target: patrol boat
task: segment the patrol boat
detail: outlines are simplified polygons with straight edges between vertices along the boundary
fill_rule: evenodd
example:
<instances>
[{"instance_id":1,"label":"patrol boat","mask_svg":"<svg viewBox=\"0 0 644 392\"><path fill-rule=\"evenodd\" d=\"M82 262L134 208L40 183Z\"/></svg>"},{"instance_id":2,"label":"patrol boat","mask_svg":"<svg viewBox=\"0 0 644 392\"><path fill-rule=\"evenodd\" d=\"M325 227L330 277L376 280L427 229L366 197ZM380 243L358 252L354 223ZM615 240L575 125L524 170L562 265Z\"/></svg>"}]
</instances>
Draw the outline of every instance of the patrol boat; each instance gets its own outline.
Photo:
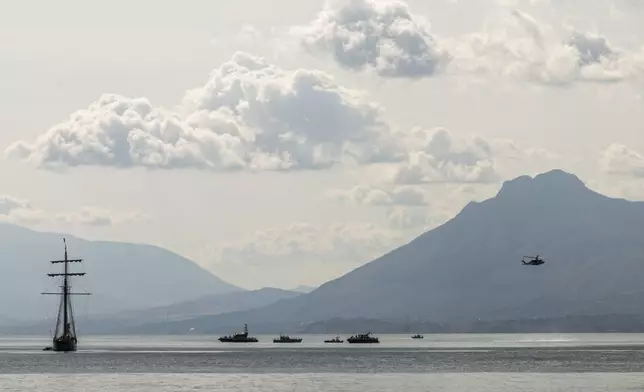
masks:
<instances>
[{"instance_id":1,"label":"patrol boat","mask_svg":"<svg viewBox=\"0 0 644 392\"><path fill-rule=\"evenodd\" d=\"M279 335L281 336L277 339L273 339L273 343L298 343L302 342L302 338L291 338L290 336L281 334Z\"/></svg>"},{"instance_id":2,"label":"patrol boat","mask_svg":"<svg viewBox=\"0 0 644 392\"><path fill-rule=\"evenodd\" d=\"M240 333L221 337L218 339L220 342L233 343L254 343L259 341L254 337L249 336L248 331L247 324L244 324L244 333L238 334Z\"/></svg>"},{"instance_id":3,"label":"patrol boat","mask_svg":"<svg viewBox=\"0 0 644 392\"><path fill-rule=\"evenodd\" d=\"M371 332L369 332L365 334L360 334L352 336L347 339L348 343L379 343L379 341L378 337L371 336Z\"/></svg>"}]
</instances>

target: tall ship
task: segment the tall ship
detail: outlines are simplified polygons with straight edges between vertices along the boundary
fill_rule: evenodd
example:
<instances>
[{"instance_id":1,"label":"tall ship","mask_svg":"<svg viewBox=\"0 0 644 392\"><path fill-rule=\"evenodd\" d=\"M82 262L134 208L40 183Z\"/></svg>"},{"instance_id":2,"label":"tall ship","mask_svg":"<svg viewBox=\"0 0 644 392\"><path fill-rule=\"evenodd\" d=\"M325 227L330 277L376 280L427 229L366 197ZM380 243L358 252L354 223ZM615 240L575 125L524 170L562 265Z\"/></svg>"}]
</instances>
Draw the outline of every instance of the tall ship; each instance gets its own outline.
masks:
<instances>
[{"instance_id":1,"label":"tall ship","mask_svg":"<svg viewBox=\"0 0 644 392\"><path fill-rule=\"evenodd\" d=\"M365 334L360 334L349 337L347 340L348 343L379 343L379 338L374 336L371 336L371 332L369 332Z\"/></svg>"},{"instance_id":2,"label":"tall ship","mask_svg":"<svg viewBox=\"0 0 644 392\"><path fill-rule=\"evenodd\" d=\"M61 291L54 293L41 293L45 295L57 295L61 297L52 346L44 349L59 352L72 352L77 350L77 342L78 342L75 325L71 300L71 295L92 295L89 293L77 293L71 292L71 277L76 276L84 276L85 272L70 272L69 267L69 263L81 263L83 259L68 259L66 239L63 237L64 249L64 259L51 261L52 264L63 264L63 272L46 274L50 277L59 278L63 279L60 287Z\"/></svg>"},{"instance_id":3,"label":"tall ship","mask_svg":"<svg viewBox=\"0 0 644 392\"><path fill-rule=\"evenodd\" d=\"M249 336L247 324L244 324L244 332L226 336L221 337L218 339L220 342L235 343L250 343L248 342L254 343L259 341L255 337Z\"/></svg>"},{"instance_id":4,"label":"tall ship","mask_svg":"<svg viewBox=\"0 0 644 392\"><path fill-rule=\"evenodd\" d=\"M302 342L302 338L293 338L287 335L280 334L280 337L276 339L273 339L273 342L276 343L298 343Z\"/></svg>"}]
</instances>

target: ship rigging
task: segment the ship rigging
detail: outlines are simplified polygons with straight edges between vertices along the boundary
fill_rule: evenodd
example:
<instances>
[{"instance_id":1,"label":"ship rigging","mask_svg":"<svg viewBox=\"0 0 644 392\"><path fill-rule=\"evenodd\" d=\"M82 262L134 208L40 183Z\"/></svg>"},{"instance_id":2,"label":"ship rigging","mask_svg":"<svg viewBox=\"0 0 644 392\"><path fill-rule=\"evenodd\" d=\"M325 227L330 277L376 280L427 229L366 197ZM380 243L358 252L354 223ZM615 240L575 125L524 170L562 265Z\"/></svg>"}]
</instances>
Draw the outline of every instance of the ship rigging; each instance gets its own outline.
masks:
<instances>
[{"instance_id":1,"label":"ship rigging","mask_svg":"<svg viewBox=\"0 0 644 392\"><path fill-rule=\"evenodd\" d=\"M59 352L67 352L76 351L77 347L77 337L74 318L72 305L70 296L75 295L92 295L89 293L77 293L71 292L71 276L84 276L85 272L69 272L69 263L81 263L83 259L68 259L66 239L63 237L64 249L64 259L51 261L52 264L64 264L63 273L54 273L46 274L50 277L62 277L61 291L54 293L44 292L43 295L57 295L61 296L55 331L53 338L53 345L45 349Z\"/></svg>"}]
</instances>

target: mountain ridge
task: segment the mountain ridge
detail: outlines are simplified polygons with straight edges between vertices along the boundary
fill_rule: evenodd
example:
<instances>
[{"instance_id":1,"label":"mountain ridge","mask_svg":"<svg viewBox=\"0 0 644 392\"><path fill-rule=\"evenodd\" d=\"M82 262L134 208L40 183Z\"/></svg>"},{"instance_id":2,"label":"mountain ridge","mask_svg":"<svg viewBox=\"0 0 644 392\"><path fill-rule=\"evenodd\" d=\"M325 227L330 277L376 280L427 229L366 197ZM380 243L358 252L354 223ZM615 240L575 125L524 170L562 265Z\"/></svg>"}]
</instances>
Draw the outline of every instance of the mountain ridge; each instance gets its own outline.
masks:
<instances>
[{"instance_id":1,"label":"mountain ridge","mask_svg":"<svg viewBox=\"0 0 644 392\"><path fill-rule=\"evenodd\" d=\"M608 197L590 189L576 176L559 169L533 176L521 176L505 182L495 197L476 203L469 203L454 218L440 226L334 280L327 282L308 294L275 303L264 308L215 316L209 322L224 329L243 324L306 324L336 317L360 317L376 319L403 319L410 316L437 322L465 322L482 318L493 320L533 317L562 317L582 311L588 312L617 305L606 301L611 298L626 298L626 293L631 292L628 306L620 305L638 314L644 312L641 305L644 295L638 292L639 282L634 277L644 275L644 230L644 203ZM538 254L546 259L546 264L535 269L520 265L521 256Z\"/></svg>"},{"instance_id":2,"label":"mountain ridge","mask_svg":"<svg viewBox=\"0 0 644 392\"><path fill-rule=\"evenodd\" d=\"M91 305L88 311L94 315L141 307L160 306L209 294L243 290L226 282L184 257L155 245L88 240L72 235L34 230L6 222L0 222L0 266L5 272L0 278L0 313L9 314L14 321L40 319L51 308L58 308L54 298L44 298L39 294L44 291L57 291L56 282L45 275L49 272L60 272L48 261L63 258L62 237L67 238L70 258L82 258L85 262L74 266L74 270L88 273L85 277L71 280L76 290L92 292ZM183 289L176 290L177 285Z\"/></svg>"}]
</instances>

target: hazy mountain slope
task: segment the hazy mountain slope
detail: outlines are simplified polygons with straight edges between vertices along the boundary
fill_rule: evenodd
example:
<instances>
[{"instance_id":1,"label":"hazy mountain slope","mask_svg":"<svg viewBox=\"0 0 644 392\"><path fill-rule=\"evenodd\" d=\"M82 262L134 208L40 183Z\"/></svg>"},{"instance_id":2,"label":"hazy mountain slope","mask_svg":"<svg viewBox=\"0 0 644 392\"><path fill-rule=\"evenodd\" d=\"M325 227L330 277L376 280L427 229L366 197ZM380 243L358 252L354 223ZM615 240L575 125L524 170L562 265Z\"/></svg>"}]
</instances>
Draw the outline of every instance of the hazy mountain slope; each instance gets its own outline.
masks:
<instances>
[{"instance_id":1,"label":"hazy mountain slope","mask_svg":"<svg viewBox=\"0 0 644 392\"><path fill-rule=\"evenodd\" d=\"M633 313L644 313L641 279L644 273L644 203L609 198L590 190L575 176L556 170L532 178L525 176L505 183L495 198L479 203L470 203L454 219L407 244L307 294L256 310L215 316L208 321L215 328L226 329L244 322L261 324L313 322L334 317L397 318L413 317L439 321L487 319L507 319L529 317L557 317L577 313L591 313L623 309ZM520 264L521 256L540 254L548 263L539 267L527 267Z\"/></svg>"},{"instance_id":2,"label":"hazy mountain slope","mask_svg":"<svg viewBox=\"0 0 644 392\"><path fill-rule=\"evenodd\" d=\"M302 293L309 293L315 290L316 288L317 287L302 285L301 285L291 290Z\"/></svg>"},{"instance_id":3,"label":"hazy mountain slope","mask_svg":"<svg viewBox=\"0 0 644 392\"><path fill-rule=\"evenodd\" d=\"M144 333L168 333L168 325L191 325L184 328L186 332L192 327L193 321L206 315L215 315L227 312L242 311L262 307L286 298L294 298L302 293L273 288L264 288L259 290L249 291L240 291L200 297L196 299L166 306L125 311L109 315L77 318L79 329L84 334ZM48 332L53 325L53 320L43 320L33 323L26 323L3 326L0 330L5 333L16 334L43 334Z\"/></svg>"},{"instance_id":4,"label":"hazy mountain slope","mask_svg":"<svg viewBox=\"0 0 644 392\"><path fill-rule=\"evenodd\" d=\"M74 291L91 291L93 296L86 298L75 298L78 304L77 315L86 312L97 314L139 308L165 305L206 295L242 290L225 282L181 256L154 246L112 242L87 241L67 235L70 258L82 258L86 261L81 265L72 265L77 270L87 272L85 277L73 278ZM45 275L58 270L48 261L63 258L62 234L37 232L7 223L0 223L0 267L3 272L0 276L0 313L14 319L27 318L41 318L55 312L57 298L53 296L40 296L41 291L56 291L58 282Z\"/></svg>"},{"instance_id":5,"label":"hazy mountain slope","mask_svg":"<svg viewBox=\"0 0 644 392\"><path fill-rule=\"evenodd\" d=\"M213 315L231 312L240 311L262 307L276 302L283 299L294 298L302 294L300 292L284 290L275 288L262 288L262 289L250 291L243 291L212 295L205 296L192 300L166 306L124 312L109 317L113 319L125 318L138 320L141 323L160 321L183 319L207 315Z\"/></svg>"}]
</instances>

